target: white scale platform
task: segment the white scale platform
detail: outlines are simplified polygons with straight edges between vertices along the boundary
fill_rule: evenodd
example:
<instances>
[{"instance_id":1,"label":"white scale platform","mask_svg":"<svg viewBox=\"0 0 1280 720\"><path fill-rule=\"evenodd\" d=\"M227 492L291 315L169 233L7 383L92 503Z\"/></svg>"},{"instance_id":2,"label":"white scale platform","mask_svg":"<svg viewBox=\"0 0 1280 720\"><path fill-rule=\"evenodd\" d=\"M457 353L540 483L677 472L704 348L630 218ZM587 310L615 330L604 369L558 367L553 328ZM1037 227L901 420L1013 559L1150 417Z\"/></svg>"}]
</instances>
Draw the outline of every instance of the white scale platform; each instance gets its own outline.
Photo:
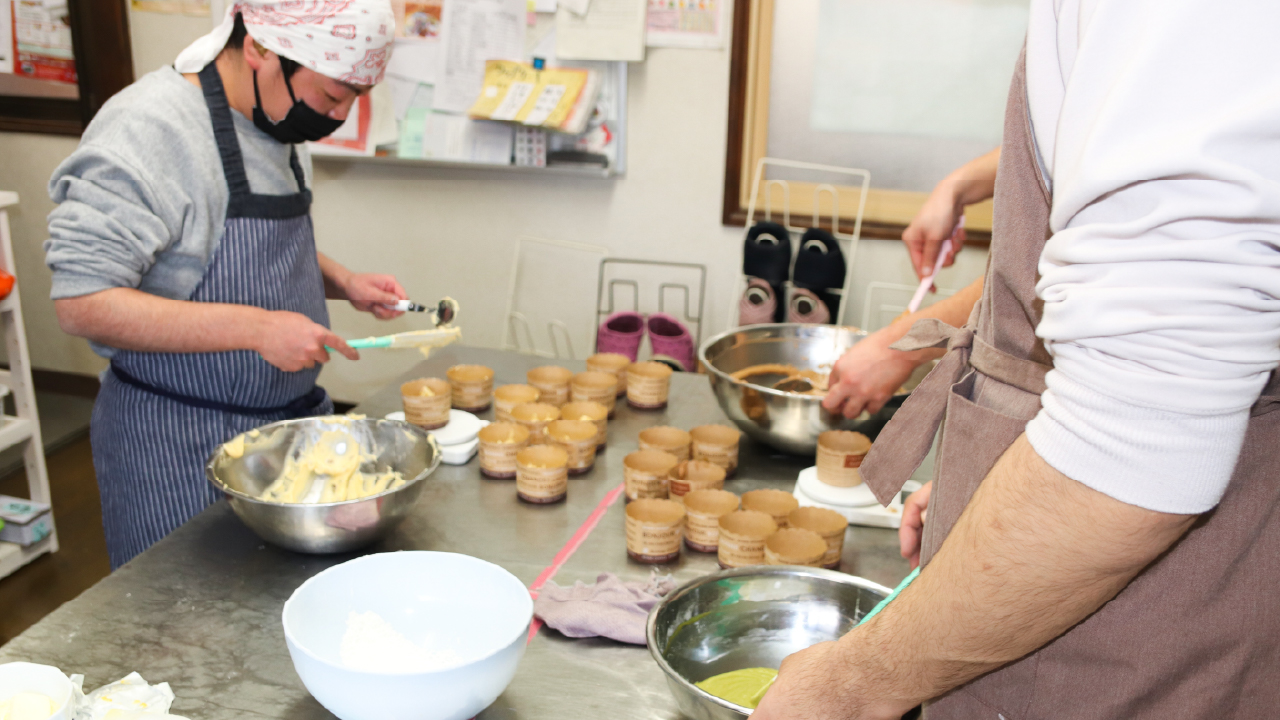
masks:
<instances>
[{"instance_id":1,"label":"white scale platform","mask_svg":"<svg viewBox=\"0 0 1280 720\"><path fill-rule=\"evenodd\" d=\"M900 526L902 513L902 493L898 494L888 507L881 506L870 489L864 483L847 489L821 483L817 476L817 467L811 467L801 471L793 493L801 505L826 508L839 512L853 525L896 529ZM913 492L921 486L918 482L910 481L903 487L904 491Z\"/></svg>"}]
</instances>

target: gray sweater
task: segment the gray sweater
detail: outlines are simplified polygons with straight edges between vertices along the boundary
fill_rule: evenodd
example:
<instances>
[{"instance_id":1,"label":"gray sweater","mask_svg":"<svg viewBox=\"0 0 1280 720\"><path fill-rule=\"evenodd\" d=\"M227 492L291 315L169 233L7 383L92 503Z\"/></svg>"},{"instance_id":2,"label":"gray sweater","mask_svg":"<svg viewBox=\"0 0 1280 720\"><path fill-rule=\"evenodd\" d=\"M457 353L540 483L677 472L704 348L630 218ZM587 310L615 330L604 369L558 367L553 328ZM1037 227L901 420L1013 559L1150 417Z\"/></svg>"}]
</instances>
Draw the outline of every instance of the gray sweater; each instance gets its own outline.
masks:
<instances>
[{"instance_id":1,"label":"gray sweater","mask_svg":"<svg viewBox=\"0 0 1280 720\"><path fill-rule=\"evenodd\" d=\"M107 101L87 128L77 149L54 171L48 190L57 207L49 216L49 238L45 243L46 261L53 274L51 297L55 299L75 297L117 287L135 288L170 299L187 300L199 283L222 235L229 195L202 90L167 66L145 76ZM250 119L231 111L252 192L263 194L290 194L298 191L289 163L289 145L279 143L256 128ZM305 146L298 146L299 157L310 186L311 162ZM109 356L112 350L95 345L97 353Z\"/></svg>"}]
</instances>

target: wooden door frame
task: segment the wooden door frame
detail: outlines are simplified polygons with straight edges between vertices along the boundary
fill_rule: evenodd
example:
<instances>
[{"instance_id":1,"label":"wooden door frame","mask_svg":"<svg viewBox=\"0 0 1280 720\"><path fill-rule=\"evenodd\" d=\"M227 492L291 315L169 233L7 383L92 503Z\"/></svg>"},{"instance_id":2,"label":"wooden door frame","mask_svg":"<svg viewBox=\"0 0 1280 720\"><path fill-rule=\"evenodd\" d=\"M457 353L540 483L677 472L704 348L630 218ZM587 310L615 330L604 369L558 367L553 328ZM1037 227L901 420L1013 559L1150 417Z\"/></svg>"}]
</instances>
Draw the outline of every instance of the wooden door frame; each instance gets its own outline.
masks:
<instances>
[{"instance_id":1,"label":"wooden door frame","mask_svg":"<svg viewBox=\"0 0 1280 720\"><path fill-rule=\"evenodd\" d=\"M772 17L777 0L734 0L732 31L726 157L722 201L722 224L730 226L744 226L752 176L755 162L766 154L768 119L770 71L772 55ZM867 196L867 208L861 230L863 237L897 239L923 203L927 193L877 189L873 186ZM988 201L966 209L966 245L986 246L990 243L991 205ZM813 205L812 184L792 183L797 188L791 209L792 225L810 226ZM842 215L839 228L843 232L853 232L854 221ZM830 228L832 218L820 208L818 224ZM761 194L761 205L767 205L768 199Z\"/></svg>"}]
</instances>

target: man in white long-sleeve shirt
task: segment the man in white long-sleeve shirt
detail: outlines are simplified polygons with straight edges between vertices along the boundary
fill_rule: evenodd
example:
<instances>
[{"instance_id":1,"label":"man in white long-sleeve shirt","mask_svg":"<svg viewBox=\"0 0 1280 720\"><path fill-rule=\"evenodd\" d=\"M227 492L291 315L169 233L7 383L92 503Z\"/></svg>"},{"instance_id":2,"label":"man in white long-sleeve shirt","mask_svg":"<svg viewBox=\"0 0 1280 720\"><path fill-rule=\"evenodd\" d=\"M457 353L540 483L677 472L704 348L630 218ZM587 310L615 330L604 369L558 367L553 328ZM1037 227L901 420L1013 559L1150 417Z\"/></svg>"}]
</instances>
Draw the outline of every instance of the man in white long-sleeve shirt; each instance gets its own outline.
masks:
<instances>
[{"instance_id":1,"label":"man in white long-sleeve shirt","mask_svg":"<svg viewBox=\"0 0 1280 720\"><path fill-rule=\"evenodd\" d=\"M977 311L965 329L917 325L903 349L948 345L951 351L881 435L863 473L882 501L893 495L923 456L945 414L935 482L910 504L908 518L929 507L923 535L905 538L921 548L922 572L880 615L840 639L789 657L753 718L896 718L920 702L936 718L1263 718L1280 703L1280 438L1280 181L1280 4L1239 0L1208 5L1188 0L1033 0L1026 51L1011 92L997 188L991 264Z\"/></svg>"}]
</instances>

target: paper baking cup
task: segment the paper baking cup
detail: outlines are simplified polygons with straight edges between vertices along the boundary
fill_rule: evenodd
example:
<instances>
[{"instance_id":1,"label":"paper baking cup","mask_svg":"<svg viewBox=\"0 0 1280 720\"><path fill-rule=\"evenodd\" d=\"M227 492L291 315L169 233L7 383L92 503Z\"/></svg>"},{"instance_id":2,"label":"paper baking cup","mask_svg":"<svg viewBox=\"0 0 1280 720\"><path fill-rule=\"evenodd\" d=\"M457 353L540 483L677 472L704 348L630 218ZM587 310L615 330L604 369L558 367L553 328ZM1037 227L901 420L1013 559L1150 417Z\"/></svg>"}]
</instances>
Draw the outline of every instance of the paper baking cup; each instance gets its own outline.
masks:
<instances>
[{"instance_id":1,"label":"paper baking cup","mask_svg":"<svg viewBox=\"0 0 1280 720\"><path fill-rule=\"evenodd\" d=\"M640 431L638 438L639 449L650 449L659 450L670 453L682 461L690 459L691 445L692 440L689 433L681 429L669 426L653 426Z\"/></svg>"},{"instance_id":2,"label":"paper baking cup","mask_svg":"<svg viewBox=\"0 0 1280 720\"><path fill-rule=\"evenodd\" d=\"M719 526L718 563L724 568L764 564L765 541L779 529L769 514L751 510L737 510L721 517Z\"/></svg>"},{"instance_id":3,"label":"paper baking cup","mask_svg":"<svg viewBox=\"0 0 1280 720\"><path fill-rule=\"evenodd\" d=\"M723 490L705 489L691 491L683 498L686 511L685 544L692 550L709 553L717 552L720 532L720 518L737 510L740 504L738 496Z\"/></svg>"},{"instance_id":4,"label":"paper baking cup","mask_svg":"<svg viewBox=\"0 0 1280 720\"><path fill-rule=\"evenodd\" d=\"M596 459L598 427L594 422L586 421L561 419L549 423L544 430L548 440L564 449L568 456L567 466L569 475L579 475L590 471Z\"/></svg>"},{"instance_id":5,"label":"paper baking cup","mask_svg":"<svg viewBox=\"0 0 1280 720\"><path fill-rule=\"evenodd\" d=\"M724 485L726 474L723 468L717 465L703 461L689 460L680 463L673 468L669 475L669 498L680 502L686 494L692 491L706 489L722 489Z\"/></svg>"},{"instance_id":6,"label":"paper baking cup","mask_svg":"<svg viewBox=\"0 0 1280 720\"><path fill-rule=\"evenodd\" d=\"M809 530L815 532L826 542L827 548L821 562L824 568L837 569L841 561L844 540L848 524L847 519L839 513L828 508L808 507L799 507L788 514L788 527Z\"/></svg>"},{"instance_id":7,"label":"paper baking cup","mask_svg":"<svg viewBox=\"0 0 1280 720\"><path fill-rule=\"evenodd\" d=\"M541 366L528 371L526 376L528 384L539 390L542 395L538 401L558 407L569 401L569 384L574 373L566 368L555 366Z\"/></svg>"},{"instance_id":8,"label":"paper baking cup","mask_svg":"<svg viewBox=\"0 0 1280 720\"><path fill-rule=\"evenodd\" d=\"M653 564L670 562L678 558L685 521L685 509L683 505L665 499L639 499L627 505L625 523L627 552L632 559L642 563Z\"/></svg>"},{"instance_id":9,"label":"paper baking cup","mask_svg":"<svg viewBox=\"0 0 1280 720\"><path fill-rule=\"evenodd\" d=\"M545 429L546 425L553 421L560 419L560 412L558 407L544 403L529 403L516 406L512 411L513 420L529 429L530 433L529 445L543 444L546 442Z\"/></svg>"},{"instance_id":10,"label":"paper baking cup","mask_svg":"<svg viewBox=\"0 0 1280 720\"><path fill-rule=\"evenodd\" d=\"M569 402L561 408L561 418L568 420L589 420L597 425L597 454L605 449L608 437L608 412L604 405L591 401Z\"/></svg>"},{"instance_id":11,"label":"paper baking cup","mask_svg":"<svg viewBox=\"0 0 1280 720\"><path fill-rule=\"evenodd\" d=\"M614 414L617 401L617 376L611 373L596 371L587 371L573 376L570 382L570 400L574 402L583 401L590 401L599 402L607 407L610 418Z\"/></svg>"},{"instance_id":12,"label":"paper baking cup","mask_svg":"<svg viewBox=\"0 0 1280 720\"><path fill-rule=\"evenodd\" d=\"M690 430L692 459L711 462L724 468L728 477L732 477L735 473L738 465L739 446L741 434L738 429L723 425L703 425Z\"/></svg>"},{"instance_id":13,"label":"paper baking cup","mask_svg":"<svg viewBox=\"0 0 1280 720\"><path fill-rule=\"evenodd\" d=\"M747 492L742 495L742 508L749 510L755 510L767 513L771 516L780 529L787 527L789 514L799 506L799 502L790 492L774 489L762 489Z\"/></svg>"},{"instance_id":14,"label":"paper baking cup","mask_svg":"<svg viewBox=\"0 0 1280 720\"><path fill-rule=\"evenodd\" d=\"M478 434L479 441L478 452L480 470L483 475L494 478L504 479L515 478L517 470L516 455L528 445L530 433L527 427L513 422L496 422L482 428Z\"/></svg>"},{"instance_id":15,"label":"paper baking cup","mask_svg":"<svg viewBox=\"0 0 1280 720\"><path fill-rule=\"evenodd\" d=\"M470 412L481 412L492 406L494 371L487 367L479 365L457 365L448 369L446 374L452 387L452 403L454 408Z\"/></svg>"},{"instance_id":16,"label":"paper baking cup","mask_svg":"<svg viewBox=\"0 0 1280 720\"><path fill-rule=\"evenodd\" d=\"M615 353L601 353L590 356L586 361L587 370L613 373L617 378L618 384L616 392L618 397L623 397L626 393L626 369L632 362L627 356Z\"/></svg>"},{"instance_id":17,"label":"paper baking cup","mask_svg":"<svg viewBox=\"0 0 1280 720\"><path fill-rule=\"evenodd\" d=\"M401 387L402 400L406 421L428 430L444 427L449 421L449 412L452 402L452 389L450 383L438 378L424 378L404 383ZM429 395L421 395L424 387L433 394Z\"/></svg>"},{"instance_id":18,"label":"paper baking cup","mask_svg":"<svg viewBox=\"0 0 1280 720\"><path fill-rule=\"evenodd\" d=\"M798 528L786 528L778 531L768 538L765 544L764 562L768 565L795 565L813 567L819 567L822 563L822 559L827 549L827 544L816 532Z\"/></svg>"},{"instance_id":19,"label":"paper baking cup","mask_svg":"<svg viewBox=\"0 0 1280 720\"><path fill-rule=\"evenodd\" d=\"M659 409L667 407L670 381L673 370L668 366L659 362L647 361L630 365L627 369L627 385L626 392L628 405L638 409Z\"/></svg>"},{"instance_id":20,"label":"paper baking cup","mask_svg":"<svg viewBox=\"0 0 1280 720\"><path fill-rule=\"evenodd\" d=\"M623 460L624 470L625 490L627 497L631 500L647 498L657 498L666 499L668 495L669 472L679 461L673 456L665 452L653 450L640 450L628 454Z\"/></svg>"},{"instance_id":21,"label":"paper baking cup","mask_svg":"<svg viewBox=\"0 0 1280 720\"><path fill-rule=\"evenodd\" d=\"M553 445L535 445L521 450L517 455L517 465L516 484L518 497L524 501L536 504L548 504L564 500L568 490L567 453L563 448Z\"/></svg>"},{"instance_id":22,"label":"paper baking cup","mask_svg":"<svg viewBox=\"0 0 1280 720\"><path fill-rule=\"evenodd\" d=\"M816 465L818 480L826 484L837 487L853 487L862 483L859 469L865 456L871 448L873 442L866 436L857 432L837 430L830 430L820 434L817 441Z\"/></svg>"},{"instance_id":23,"label":"paper baking cup","mask_svg":"<svg viewBox=\"0 0 1280 720\"><path fill-rule=\"evenodd\" d=\"M494 409L495 419L499 421L513 421L512 410L518 405L538 402L541 393L531 385L517 384L510 384L498 387L494 391Z\"/></svg>"}]
</instances>

